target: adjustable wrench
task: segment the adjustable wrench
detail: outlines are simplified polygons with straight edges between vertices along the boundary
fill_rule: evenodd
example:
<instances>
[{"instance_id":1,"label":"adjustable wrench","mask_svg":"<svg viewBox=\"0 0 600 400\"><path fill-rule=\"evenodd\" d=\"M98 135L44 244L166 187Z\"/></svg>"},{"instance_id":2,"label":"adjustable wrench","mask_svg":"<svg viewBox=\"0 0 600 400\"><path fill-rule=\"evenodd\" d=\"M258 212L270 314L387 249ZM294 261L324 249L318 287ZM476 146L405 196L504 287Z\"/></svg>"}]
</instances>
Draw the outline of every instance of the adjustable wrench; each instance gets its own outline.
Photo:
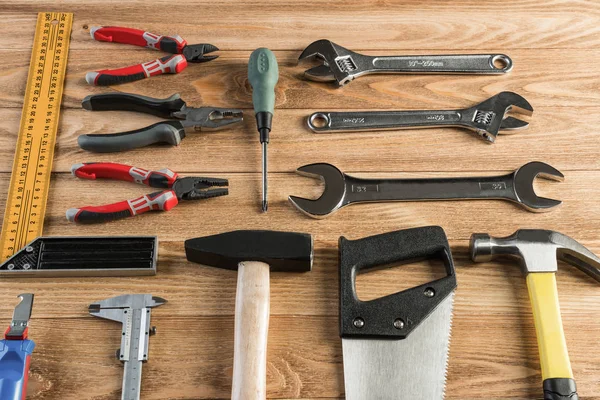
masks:
<instances>
[{"instance_id":1,"label":"adjustable wrench","mask_svg":"<svg viewBox=\"0 0 600 400\"><path fill-rule=\"evenodd\" d=\"M319 163L302 166L296 170L301 175L323 180L326 188L320 198L313 200L289 195L289 201L302 212L314 218L323 218L345 206L354 203L400 201L478 199L496 199L512 201L533 212L545 212L561 204L561 201L536 196L533 186L534 178L539 177L559 181L564 179L564 175L550 165L540 162L529 162L512 173L500 176L445 178L406 179L363 179L347 175L331 164Z\"/></svg>"},{"instance_id":2,"label":"adjustable wrench","mask_svg":"<svg viewBox=\"0 0 600 400\"><path fill-rule=\"evenodd\" d=\"M509 111L530 116L533 112L533 107L521 96L512 92L502 92L477 105L466 109L448 110L382 111L334 112L316 112L309 116L307 122L309 128L316 133L328 133L366 131L418 128L445 127L462 127L474 131L482 138L490 143L494 142L499 131L511 131L526 128L529 124L525 121L512 117L505 117Z\"/></svg>"},{"instance_id":3,"label":"adjustable wrench","mask_svg":"<svg viewBox=\"0 0 600 400\"><path fill-rule=\"evenodd\" d=\"M363 75L378 73L441 74L501 74L509 72L512 68L512 60L505 54L444 55L379 56L368 56L351 51L328 40L322 39L309 44L299 57L299 61L316 57L324 63L305 71L306 78L314 81L329 82L337 81L338 86L342 86L356 78Z\"/></svg>"}]
</instances>

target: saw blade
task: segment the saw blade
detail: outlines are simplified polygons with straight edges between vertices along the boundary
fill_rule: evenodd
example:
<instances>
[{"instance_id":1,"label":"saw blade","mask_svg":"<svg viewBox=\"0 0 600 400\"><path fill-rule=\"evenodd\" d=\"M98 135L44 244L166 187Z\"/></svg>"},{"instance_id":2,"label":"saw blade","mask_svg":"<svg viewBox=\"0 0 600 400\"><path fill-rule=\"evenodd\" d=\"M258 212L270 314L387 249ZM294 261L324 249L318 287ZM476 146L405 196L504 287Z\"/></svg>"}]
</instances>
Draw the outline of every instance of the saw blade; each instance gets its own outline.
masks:
<instances>
[{"instance_id":1,"label":"saw blade","mask_svg":"<svg viewBox=\"0 0 600 400\"><path fill-rule=\"evenodd\" d=\"M357 338L342 338L346 400L381 400L422 399L433 400L444 399L454 296L454 290L436 308L406 339L400 340Z\"/></svg>"}]
</instances>

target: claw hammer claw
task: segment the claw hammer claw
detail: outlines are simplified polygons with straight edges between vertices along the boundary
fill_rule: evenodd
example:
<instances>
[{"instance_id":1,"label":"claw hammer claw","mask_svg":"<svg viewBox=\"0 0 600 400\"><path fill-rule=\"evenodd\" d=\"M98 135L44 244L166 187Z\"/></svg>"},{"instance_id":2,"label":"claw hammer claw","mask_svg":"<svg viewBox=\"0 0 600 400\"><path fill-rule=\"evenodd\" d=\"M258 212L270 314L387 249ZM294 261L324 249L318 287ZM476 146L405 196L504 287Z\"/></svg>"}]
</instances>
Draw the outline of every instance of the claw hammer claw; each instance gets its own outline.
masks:
<instances>
[{"instance_id":1,"label":"claw hammer claw","mask_svg":"<svg viewBox=\"0 0 600 400\"><path fill-rule=\"evenodd\" d=\"M548 230L522 229L507 237L501 238L492 237L487 234L472 234L470 243L471 259L476 262L486 262L498 256L511 256L519 260L526 278L534 319L542 372L544 400L579 399L570 363L561 318L555 275L559 259L576 267L600 283L600 258L572 238L558 232Z\"/></svg>"}]
</instances>

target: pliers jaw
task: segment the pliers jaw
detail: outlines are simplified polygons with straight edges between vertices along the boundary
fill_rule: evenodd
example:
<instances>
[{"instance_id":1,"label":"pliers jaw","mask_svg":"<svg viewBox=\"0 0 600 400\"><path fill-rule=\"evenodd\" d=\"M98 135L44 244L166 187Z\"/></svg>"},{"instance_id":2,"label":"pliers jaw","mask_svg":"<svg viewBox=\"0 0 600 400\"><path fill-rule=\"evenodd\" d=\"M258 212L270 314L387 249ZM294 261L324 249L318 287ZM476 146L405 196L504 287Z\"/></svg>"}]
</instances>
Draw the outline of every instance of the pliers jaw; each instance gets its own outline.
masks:
<instances>
[{"instance_id":1,"label":"pliers jaw","mask_svg":"<svg viewBox=\"0 0 600 400\"><path fill-rule=\"evenodd\" d=\"M198 63L207 62L218 58L218 55L205 56L206 54L214 52L219 50L217 47L211 44L198 44L194 45L188 45L184 47L181 53L185 58L187 62Z\"/></svg>"},{"instance_id":2,"label":"pliers jaw","mask_svg":"<svg viewBox=\"0 0 600 400\"><path fill-rule=\"evenodd\" d=\"M243 113L241 109L220 108L210 107L202 107L198 108L187 108L173 115L179 118L185 118L182 122L184 128L193 127L195 131L205 131L218 130L243 121Z\"/></svg>"},{"instance_id":3,"label":"pliers jaw","mask_svg":"<svg viewBox=\"0 0 600 400\"><path fill-rule=\"evenodd\" d=\"M186 177L177 179L173 185L172 188L179 200L199 200L216 197L228 195L228 188L224 188L228 185L228 180L226 179L201 177ZM215 189L210 189L213 187L220 187Z\"/></svg>"}]
</instances>

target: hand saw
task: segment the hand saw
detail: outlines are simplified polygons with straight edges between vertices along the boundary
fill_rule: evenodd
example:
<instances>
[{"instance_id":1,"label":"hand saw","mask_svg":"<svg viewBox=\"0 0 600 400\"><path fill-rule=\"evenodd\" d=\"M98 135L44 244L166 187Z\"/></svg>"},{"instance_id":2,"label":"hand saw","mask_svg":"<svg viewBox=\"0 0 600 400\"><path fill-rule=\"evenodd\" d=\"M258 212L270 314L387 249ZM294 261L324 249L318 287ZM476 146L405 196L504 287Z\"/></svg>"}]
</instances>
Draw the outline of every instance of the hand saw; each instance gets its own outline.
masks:
<instances>
[{"instance_id":1,"label":"hand saw","mask_svg":"<svg viewBox=\"0 0 600 400\"><path fill-rule=\"evenodd\" d=\"M456 286L456 278L450 249L444 230L437 225L391 232L356 240L339 239L340 271L340 334L342 341L346 400L356 400L443 399L445 387L454 293ZM439 259L443 261L446 273L445 277L391 295L368 301L359 300L356 292L355 279L359 272L379 268L389 268L394 264L418 261L425 259Z\"/></svg>"}]
</instances>

